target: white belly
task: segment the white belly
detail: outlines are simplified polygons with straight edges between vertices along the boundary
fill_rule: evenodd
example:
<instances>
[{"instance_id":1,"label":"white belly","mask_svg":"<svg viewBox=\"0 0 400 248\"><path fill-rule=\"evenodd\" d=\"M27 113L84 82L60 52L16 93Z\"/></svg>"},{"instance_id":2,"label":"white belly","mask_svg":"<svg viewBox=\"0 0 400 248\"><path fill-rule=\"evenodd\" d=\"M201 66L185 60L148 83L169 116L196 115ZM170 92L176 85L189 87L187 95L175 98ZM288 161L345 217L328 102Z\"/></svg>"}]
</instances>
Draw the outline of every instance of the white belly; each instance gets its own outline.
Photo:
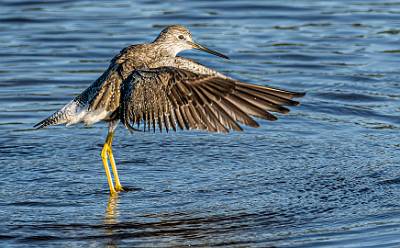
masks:
<instances>
[{"instance_id":1,"label":"white belly","mask_svg":"<svg viewBox=\"0 0 400 248\"><path fill-rule=\"evenodd\" d=\"M77 106L75 102L71 102L71 103L64 107L67 107L67 112L69 112L68 119L66 126L67 126L82 122L86 125L91 125L100 121L107 119L111 116L112 112L104 110L105 109L100 109L93 111L88 111L88 106L82 107Z\"/></svg>"},{"instance_id":2,"label":"white belly","mask_svg":"<svg viewBox=\"0 0 400 248\"><path fill-rule=\"evenodd\" d=\"M98 122L109 118L112 113L113 112L111 112L104 110L95 110L97 111L90 112L86 112L82 120L85 124L86 125L91 125Z\"/></svg>"}]
</instances>

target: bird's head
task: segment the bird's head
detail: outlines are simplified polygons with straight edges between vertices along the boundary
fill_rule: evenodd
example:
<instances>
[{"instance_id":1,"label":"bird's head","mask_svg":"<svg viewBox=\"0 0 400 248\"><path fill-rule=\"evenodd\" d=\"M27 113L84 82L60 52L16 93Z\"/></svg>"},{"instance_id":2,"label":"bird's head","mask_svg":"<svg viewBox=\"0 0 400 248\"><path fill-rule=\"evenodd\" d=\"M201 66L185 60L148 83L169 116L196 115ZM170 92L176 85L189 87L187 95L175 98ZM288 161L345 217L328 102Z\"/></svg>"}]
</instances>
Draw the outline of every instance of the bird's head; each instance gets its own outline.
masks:
<instances>
[{"instance_id":1,"label":"bird's head","mask_svg":"<svg viewBox=\"0 0 400 248\"><path fill-rule=\"evenodd\" d=\"M169 49L174 56L178 53L185 50L196 49L227 59L230 59L225 55L210 49L193 41L191 32L186 27L179 25L171 25L162 30L158 37L156 38L155 42L159 43Z\"/></svg>"}]
</instances>

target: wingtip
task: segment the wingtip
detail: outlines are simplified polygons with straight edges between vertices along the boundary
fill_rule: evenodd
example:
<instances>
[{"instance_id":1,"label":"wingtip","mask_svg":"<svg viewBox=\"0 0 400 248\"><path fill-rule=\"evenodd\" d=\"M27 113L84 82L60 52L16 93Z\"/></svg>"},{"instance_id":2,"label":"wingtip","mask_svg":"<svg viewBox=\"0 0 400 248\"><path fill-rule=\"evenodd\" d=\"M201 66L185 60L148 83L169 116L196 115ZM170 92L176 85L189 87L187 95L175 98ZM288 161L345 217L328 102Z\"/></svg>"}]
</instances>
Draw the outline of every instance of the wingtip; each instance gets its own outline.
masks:
<instances>
[{"instance_id":1,"label":"wingtip","mask_svg":"<svg viewBox=\"0 0 400 248\"><path fill-rule=\"evenodd\" d=\"M273 121L277 121L278 119L279 118L274 115L271 115L268 120Z\"/></svg>"},{"instance_id":2,"label":"wingtip","mask_svg":"<svg viewBox=\"0 0 400 248\"><path fill-rule=\"evenodd\" d=\"M294 95L294 97L302 97L306 95L306 92L296 92Z\"/></svg>"},{"instance_id":3,"label":"wingtip","mask_svg":"<svg viewBox=\"0 0 400 248\"><path fill-rule=\"evenodd\" d=\"M252 122L244 123L245 125L255 128L259 128L260 126L260 124L252 119L254 121Z\"/></svg>"},{"instance_id":4,"label":"wingtip","mask_svg":"<svg viewBox=\"0 0 400 248\"><path fill-rule=\"evenodd\" d=\"M280 112L278 113L284 114L288 114L290 111L291 110L285 107L281 106L279 108Z\"/></svg>"}]
</instances>

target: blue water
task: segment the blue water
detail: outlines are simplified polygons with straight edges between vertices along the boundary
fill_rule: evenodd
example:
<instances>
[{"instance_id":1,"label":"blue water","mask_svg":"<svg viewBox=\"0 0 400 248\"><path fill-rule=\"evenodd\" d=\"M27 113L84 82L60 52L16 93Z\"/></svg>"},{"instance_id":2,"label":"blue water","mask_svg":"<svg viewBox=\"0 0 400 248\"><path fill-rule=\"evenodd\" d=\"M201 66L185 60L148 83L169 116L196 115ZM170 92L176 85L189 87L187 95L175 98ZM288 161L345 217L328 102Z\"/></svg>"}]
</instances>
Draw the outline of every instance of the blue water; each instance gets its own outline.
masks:
<instances>
[{"instance_id":1,"label":"blue water","mask_svg":"<svg viewBox=\"0 0 400 248\"><path fill-rule=\"evenodd\" d=\"M357 1L162 1L8 1L0 3L0 242L0 247L207 247L214 246L249 247L400 247L400 159L399 154L400 102L400 1ZM302 100L302 105L276 122L259 121L262 126L257 129L246 128L245 132L226 135L201 132L180 132L173 134L130 133L119 127L114 142L114 152L123 185L131 189L115 198L108 197L108 188L99 153L107 132L106 124L100 123L88 128L79 125L67 128L61 126L35 131L33 125L62 106L84 89L103 72L113 56L130 44L152 41L162 28L169 24L181 24L189 27L197 41L230 56L229 61L198 52L186 52L182 54L245 82L264 84L308 93Z\"/></svg>"}]
</instances>

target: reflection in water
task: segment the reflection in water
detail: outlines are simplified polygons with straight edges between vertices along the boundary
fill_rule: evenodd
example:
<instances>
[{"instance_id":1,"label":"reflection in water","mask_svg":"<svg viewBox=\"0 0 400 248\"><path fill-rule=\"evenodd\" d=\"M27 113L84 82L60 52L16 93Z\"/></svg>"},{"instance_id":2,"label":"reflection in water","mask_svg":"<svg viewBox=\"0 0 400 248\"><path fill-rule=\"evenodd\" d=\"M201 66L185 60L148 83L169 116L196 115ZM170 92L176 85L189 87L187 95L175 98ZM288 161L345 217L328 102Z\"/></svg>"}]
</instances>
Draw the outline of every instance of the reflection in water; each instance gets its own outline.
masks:
<instances>
[{"instance_id":1,"label":"reflection in water","mask_svg":"<svg viewBox=\"0 0 400 248\"><path fill-rule=\"evenodd\" d=\"M109 225L115 224L117 223L118 211L117 206L118 208L119 196L117 195L110 195L107 203L107 207L105 213L104 224Z\"/></svg>"},{"instance_id":2,"label":"reflection in water","mask_svg":"<svg viewBox=\"0 0 400 248\"><path fill-rule=\"evenodd\" d=\"M105 235L110 238L107 243L107 247L117 247L117 244L119 240L116 238L118 237L114 232L114 225L118 224L117 219L119 213L118 212L118 207L119 199L118 195L110 195L107 203L107 207L106 207L104 219Z\"/></svg>"}]
</instances>

